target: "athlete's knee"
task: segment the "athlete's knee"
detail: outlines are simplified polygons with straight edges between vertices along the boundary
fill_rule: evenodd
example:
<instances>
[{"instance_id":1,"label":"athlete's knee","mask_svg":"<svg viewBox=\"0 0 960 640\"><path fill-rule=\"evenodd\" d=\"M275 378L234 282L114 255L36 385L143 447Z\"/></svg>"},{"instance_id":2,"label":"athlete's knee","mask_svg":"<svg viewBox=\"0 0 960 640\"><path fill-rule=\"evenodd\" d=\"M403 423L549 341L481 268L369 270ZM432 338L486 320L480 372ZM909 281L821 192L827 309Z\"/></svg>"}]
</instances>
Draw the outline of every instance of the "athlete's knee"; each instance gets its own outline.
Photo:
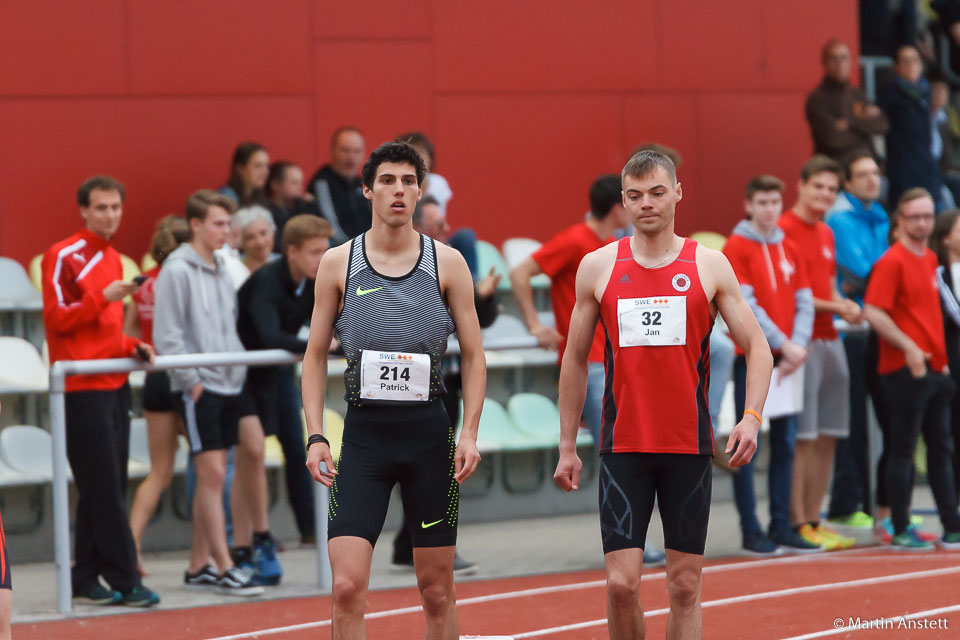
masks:
<instances>
[{"instance_id":1,"label":"athlete's knee","mask_svg":"<svg viewBox=\"0 0 960 640\"><path fill-rule=\"evenodd\" d=\"M352 612L362 612L364 608L366 597L366 590L365 581L357 576L338 576L333 580L332 591L332 599L335 608L341 611Z\"/></svg>"},{"instance_id":2,"label":"athlete's knee","mask_svg":"<svg viewBox=\"0 0 960 640\"><path fill-rule=\"evenodd\" d=\"M701 580L698 572L694 571L680 571L669 577L667 582L668 592L672 608L687 608L695 606L699 601Z\"/></svg>"},{"instance_id":3,"label":"athlete's knee","mask_svg":"<svg viewBox=\"0 0 960 640\"><path fill-rule=\"evenodd\" d=\"M617 608L626 608L636 606L639 600L640 586L640 582L639 575L633 576L616 573L607 576L607 590L608 598L612 607Z\"/></svg>"},{"instance_id":4,"label":"athlete's knee","mask_svg":"<svg viewBox=\"0 0 960 640\"><path fill-rule=\"evenodd\" d=\"M438 616L443 614L448 611L455 601L453 582L445 579L423 583L422 580L419 586L423 607L427 616Z\"/></svg>"}]
</instances>

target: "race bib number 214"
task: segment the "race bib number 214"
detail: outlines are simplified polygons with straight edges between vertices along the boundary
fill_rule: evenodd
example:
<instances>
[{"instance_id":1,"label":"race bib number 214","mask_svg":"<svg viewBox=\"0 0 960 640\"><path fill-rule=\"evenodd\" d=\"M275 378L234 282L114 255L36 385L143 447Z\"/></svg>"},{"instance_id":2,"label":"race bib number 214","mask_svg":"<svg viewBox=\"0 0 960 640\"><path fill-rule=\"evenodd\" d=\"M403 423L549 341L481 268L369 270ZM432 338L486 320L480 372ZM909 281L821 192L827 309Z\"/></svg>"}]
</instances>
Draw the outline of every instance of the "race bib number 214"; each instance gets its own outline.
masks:
<instances>
[{"instance_id":1,"label":"race bib number 214","mask_svg":"<svg viewBox=\"0 0 960 640\"><path fill-rule=\"evenodd\" d=\"M361 361L361 395L362 399L419 402L429 401L429 386L431 370L430 356L423 354L363 350Z\"/></svg>"}]
</instances>

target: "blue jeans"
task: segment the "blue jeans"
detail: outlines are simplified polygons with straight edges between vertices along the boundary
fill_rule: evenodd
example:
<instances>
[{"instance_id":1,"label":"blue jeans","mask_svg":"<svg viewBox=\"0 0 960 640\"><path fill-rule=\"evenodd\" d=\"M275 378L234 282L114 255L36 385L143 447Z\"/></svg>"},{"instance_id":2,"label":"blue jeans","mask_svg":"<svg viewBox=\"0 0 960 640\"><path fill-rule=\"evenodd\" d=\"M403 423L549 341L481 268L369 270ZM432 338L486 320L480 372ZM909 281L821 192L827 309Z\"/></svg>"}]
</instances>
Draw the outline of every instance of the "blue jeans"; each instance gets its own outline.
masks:
<instances>
[{"instance_id":1,"label":"blue jeans","mask_svg":"<svg viewBox=\"0 0 960 640\"><path fill-rule=\"evenodd\" d=\"M583 408L582 416L589 429L594 441L595 451L599 451L601 441L602 419L602 410L605 382L605 372L604 363L590 362L588 366L587 391Z\"/></svg>"},{"instance_id":2,"label":"blue jeans","mask_svg":"<svg viewBox=\"0 0 960 640\"><path fill-rule=\"evenodd\" d=\"M768 484L770 515L769 532L782 532L790 529L790 498L797 426L797 416L793 415L770 420L770 440L771 452L768 473ZM754 488L754 464L759 453L759 439L758 449L750 463L741 467L739 473L733 475L734 495L744 535L763 532L756 515L756 500ZM738 357L734 366L735 402L738 422L745 409L746 363L744 357Z\"/></svg>"},{"instance_id":3,"label":"blue jeans","mask_svg":"<svg viewBox=\"0 0 960 640\"><path fill-rule=\"evenodd\" d=\"M710 337L710 364L709 395L708 399L710 415L715 437L719 422L719 416L724 392L733 375L733 368L735 357L735 349L733 341L720 329L715 326Z\"/></svg>"}]
</instances>

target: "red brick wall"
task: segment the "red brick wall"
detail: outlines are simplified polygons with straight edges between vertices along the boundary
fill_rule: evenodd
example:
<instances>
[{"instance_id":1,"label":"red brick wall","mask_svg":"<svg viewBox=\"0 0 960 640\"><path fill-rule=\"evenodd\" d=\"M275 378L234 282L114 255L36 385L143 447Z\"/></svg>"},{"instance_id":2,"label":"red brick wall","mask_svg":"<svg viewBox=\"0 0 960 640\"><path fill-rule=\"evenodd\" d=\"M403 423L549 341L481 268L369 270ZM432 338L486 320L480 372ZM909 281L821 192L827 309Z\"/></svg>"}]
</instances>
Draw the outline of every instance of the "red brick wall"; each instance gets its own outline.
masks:
<instances>
[{"instance_id":1,"label":"red brick wall","mask_svg":"<svg viewBox=\"0 0 960 640\"><path fill-rule=\"evenodd\" d=\"M73 194L81 180L94 173L109 173L128 184L128 199L116 246L139 260L158 217L179 211L191 190L223 184L234 144L247 138L263 142L274 157L302 163L308 175L326 159L330 132L342 123L361 127L371 147L403 130L425 129L436 141L439 170L456 192L449 211L453 226L469 225L495 244L511 236L545 237L583 216L590 182L600 172L619 172L632 146L651 139L679 148L685 159L680 171L685 197L677 212L682 234L705 228L726 232L741 215L742 184L756 172L772 172L791 184L811 147L802 109L805 94L819 79L818 49L828 37L842 37L855 47L857 24L854 0L814 0L790 3L755 0L490 0L473 5L447 0L387 1L263 0L7 0L0 5L0 254L26 261L80 225Z\"/></svg>"}]
</instances>

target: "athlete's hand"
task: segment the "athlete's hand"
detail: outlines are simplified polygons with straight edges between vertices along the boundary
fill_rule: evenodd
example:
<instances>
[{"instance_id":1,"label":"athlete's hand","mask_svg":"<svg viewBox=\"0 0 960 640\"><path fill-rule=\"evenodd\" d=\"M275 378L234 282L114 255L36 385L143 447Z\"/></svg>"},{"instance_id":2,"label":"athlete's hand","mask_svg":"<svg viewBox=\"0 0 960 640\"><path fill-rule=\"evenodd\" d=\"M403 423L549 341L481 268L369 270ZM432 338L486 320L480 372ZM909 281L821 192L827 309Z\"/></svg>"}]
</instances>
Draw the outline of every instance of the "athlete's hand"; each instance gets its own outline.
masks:
<instances>
[{"instance_id":1,"label":"athlete's hand","mask_svg":"<svg viewBox=\"0 0 960 640\"><path fill-rule=\"evenodd\" d=\"M472 475L481 459L475 439L470 437L465 437L461 435L455 454L455 470L454 479L460 484Z\"/></svg>"},{"instance_id":2,"label":"athlete's hand","mask_svg":"<svg viewBox=\"0 0 960 640\"><path fill-rule=\"evenodd\" d=\"M580 476L582 467L582 463L575 451L565 453L561 452L560 458L554 476L554 480L557 485L566 492L575 491L579 489Z\"/></svg>"},{"instance_id":3,"label":"athlete's hand","mask_svg":"<svg viewBox=\"0 0 960 640\"><path fill-rule=\"evenodd\" d=\"M321 442L310 445L307 457L306 466L314 480L328 488L332 487L334 477L337 473L329 446ZM325 466L327 471L321 470L320 465L321 461Z\"/></svg>"},{"instance_id":4,"label":"athlete's hand","mask_svg":"<svg viewBox=\"0 0 960 640\"><path fill-rule=\"evenodd\" d=\"M134 356L141 360L143 362L154 365L156 353L153 347L149 344L141 341L134 350Z\"/></svg>"},{"instance_id":5,"label":"athlete's hand","mask_svg":"<svg viewBox=\"0 0 960 640\"><path fill-rule=\"evenodd\" d=\"M197 382L191 387L189 391L192 399L195 404L198 401L202 394L204 389L203 388L202 382Z\"/></svg>"},{"instance_id":6,"label":"athlete's hand","mask_svg":"<svg viewBox=\"0 0 960 640\"><path fill-rule=\"evenodd\" d=\"M729 455L736 448L736 452L730 458L728 462L729 467L733 468L742 466L750 462L757 449L757 441L761 424L753 415L746 415L732 430L728 437L725 453Z\"/></svg>"},{"instance_id":7,"label":"athlete's hand","mask_svg":"<svg viewBox=\"0 0 960 640\"><path fill-rule=\"evenodd\" d=\"M531 329L531 334L537 338L538 344L541 348L553 351L558 351L563 338L555 328L539 324Z\"/></svg>"}]
</instances>

